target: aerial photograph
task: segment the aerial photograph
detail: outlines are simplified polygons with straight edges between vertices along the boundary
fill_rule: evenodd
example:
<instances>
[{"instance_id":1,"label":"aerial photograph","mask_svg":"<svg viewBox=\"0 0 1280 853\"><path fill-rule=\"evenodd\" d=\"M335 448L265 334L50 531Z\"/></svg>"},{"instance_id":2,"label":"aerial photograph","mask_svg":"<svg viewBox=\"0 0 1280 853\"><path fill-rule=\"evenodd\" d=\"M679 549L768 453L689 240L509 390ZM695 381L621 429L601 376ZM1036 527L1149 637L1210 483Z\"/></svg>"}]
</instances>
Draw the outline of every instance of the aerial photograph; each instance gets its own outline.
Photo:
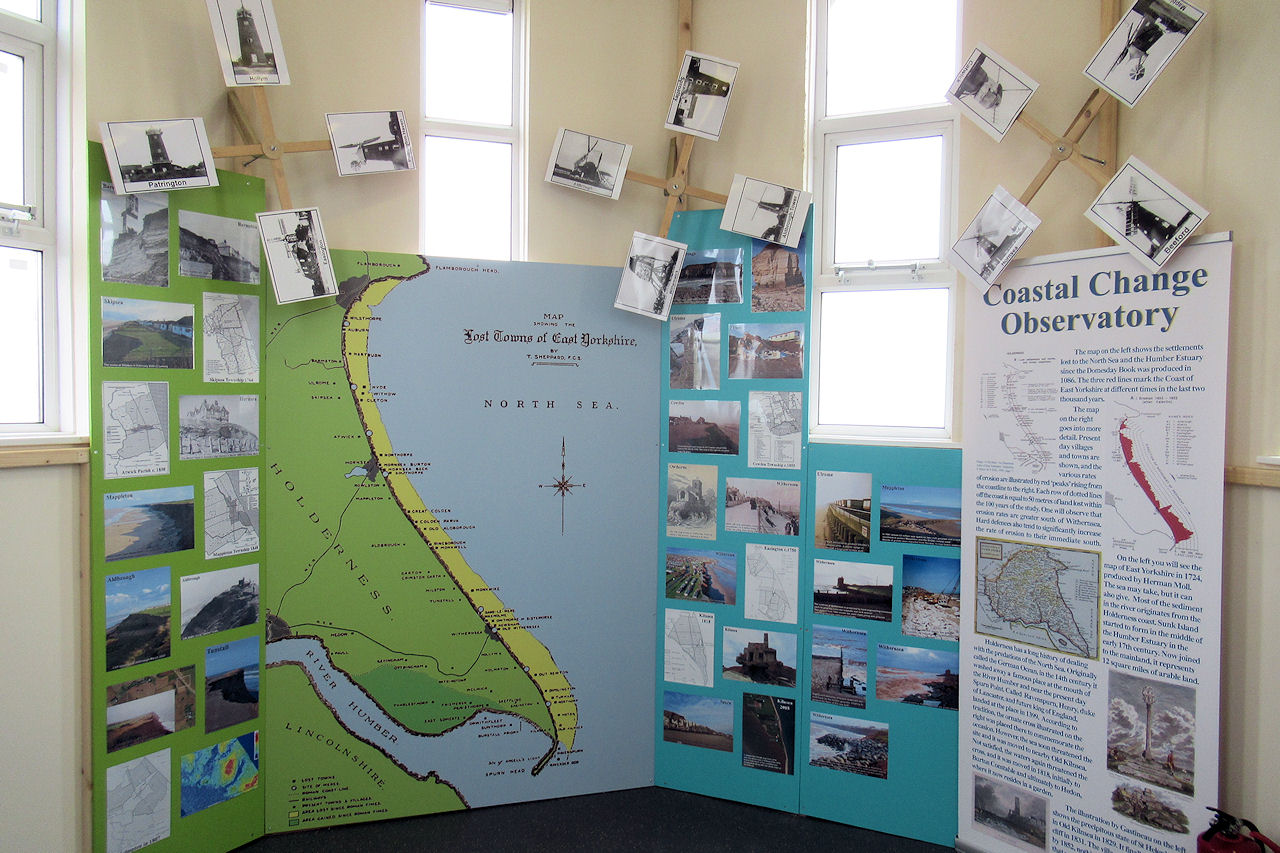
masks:
<instances>
[{"instance_id":1,"label":"aerial photograph","mask_svg":"<svg viewBox=\"0 0 1280 853\"><path fill-rule=\"evenodd\" d=\"M196 715L196 698L194 665L180 668L106 687L106 749L110 752L150 740L157 737L193 726Z\"/></svg>"},{"instance_id":2,"label":"aerial photograph","mask_svg":"<svg viewBox=\"0 0 1280 853\"><path fill-rule=\"evenodd\" d=\"M794 773L795 735L795 700L791 698L749 693L744 693L742 717L742 766L790 775Z\"/></svg>"},{"instance_id":3,"label":"aerial photograph","mask_svg":"<svg viewBox=\"0 0 1280 853\"><path fill-rule=\"evenodd\" d=\"M732 552L672 547L668 547L666 554L665 579L665 593L667 598L708 603L734 605L736 601L738 566L738 555Z\"/></svg>"}]
</instances>

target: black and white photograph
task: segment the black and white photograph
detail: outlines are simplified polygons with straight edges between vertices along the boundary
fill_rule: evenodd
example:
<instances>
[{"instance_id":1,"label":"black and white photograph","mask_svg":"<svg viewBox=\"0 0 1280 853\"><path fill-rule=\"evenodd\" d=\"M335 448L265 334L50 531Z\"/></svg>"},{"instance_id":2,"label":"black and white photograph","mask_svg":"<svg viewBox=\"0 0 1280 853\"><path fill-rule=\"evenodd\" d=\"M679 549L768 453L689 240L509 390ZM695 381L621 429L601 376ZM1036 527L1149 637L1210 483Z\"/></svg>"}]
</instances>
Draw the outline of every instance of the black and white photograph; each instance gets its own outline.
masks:
<instances>
[{"instance_id":1,"label":"black and white photograph","mask_svg":"<svg viewBox=\"0 0 1280 853\"><path fill-rule=\"evenodd\" d=\"M157 287L169 287L169 202L167 193L159 192L144 194L117 194L111 184L103 182L101 186L100 217L100 252L101 276L103 281L136 284Z\"/></svg>"},{"instance_id":2,"label":"black and white photograph","mask_svg":"<svg viewBox=\"0 0 1280 853\"><path fill-rule=\"evenodd\" d=\"M180 604L181 608L180 635L183 639L202 636L253 624L257 621L259 610L259 564L250 564L245 566L209 571L182 577L180 583Z\"/></svg>"},{"instance_id":3,"label":"black and white photograph","mask_svg":"<svg viewBox=\"0 0 1280 853\"><path fill-rule=\"evenodd\" d=\"M180 459L203 459L253 455L259 453L259 408L257 395L188 395L179 397Z\"/></svg>"},{"instance_id":4,"label":"black and white photograph","mask_svg":"<svg viewBox=\"0 0 1280 853\"><path fill-rule=\"evenodd\" d=\"M634 231L628 261L623 270L614 307L659 320L667 320L687 248L685 244Z\"/></svg>"},{"instance_id":5,"label":"black and white photograph","mask_svg":"<svg viewBox=\"0 0 1280 853\"><path fill-rule=\"evenodd\" d=\"M1174 254L1183 241L1193 233L1208 215L1208 211L1190 198L1136 157L1130 157L1086 211L1085 216L1147 268L1155 273Z\"/></svg>"},{"instance_id":6,"label":"black and white photograph","mask_svg":"<svg viewBox=\"0 0 1280 853\"><path fill-rule=\"evenodd\" d=\"M998 185L948 253L948 260L976 286L984 290L995 283L1006 267L1040 224L1040 219L1002 187Z\"/></svg>"},{"instance_id":7,"label":"black and white photograph","mask_svg":"<svg viewBox=\"0 0 1280 853\"><path fill-rule=\"evenodd\" d=\"M1001 141L1038 87L1038 83L1018 68L980 43L970 55L947 93L947 98L997 142Z\"/></svg>"},{"instance_id":8,"label":"black and white photograph","mask_svg":"<svg viewBox=\"0 0 1280 853\"><path fill-rule=\"evenodd\" d=\"M1133 107L1204 17L1204 11L1181 0L1136 0L1118 23L1084 71L1085 75L1096 82L1129 107Z\"/></svg>"},{"instance_id":9,"label":"black and white photograph","mask_svg":"<svg viewBox=\"0 0 1280 853\"><path fill-rule=\"evenodd\" d=\"M544 181L616 200L620 195L632 149L632 145L609 140L560 127L548 164Z\"/></svg>"},{"instance_id":10,"label":"black and white photograph","mask_svg":"<svg viewBox=\"0 0 1280 853\"><path fill-rule=\"evenodd\" d=\"M993 777L973 773L973 826L982 832L997 838L1019 850L1034 852L1046 848L1050 800L1023 787Z\"/></svg>"},{"instance_id":11,"label":"black and white photograph","mask_svg":"<svg viewBox=\"0 0 1280 853\"><path fill-rule=\"evenodd\" d=\"M278 305L335 295L338 291L336 278L317 208L280 210L256 215L272 284Z\"/></svg>"},{"instance_id":12,"label":"black and white photograph","mask_svg":"<svg viewBox=\"0 0 1280 853\"><path fill-rule=\"evenodd\" d=\"M793 248L799 245L812 196L808 192L736 174L733 181L720 226L722 230L730 231Z\"/></svg>"},{"instance_id":13,"label":"black and white photograph","mask_svg":"<svg viewBox=\"0 0 1280 853\"><path fill-rule=\"evenodd\" d=\"M339 176L350 176L377 172L415 170L416 166L412 148L411 136L404 111L369 111L345 113L326 113L326 121Z\"/></svg>"},{"instance_id":14,"label":"black and white photograph","mask_svg":"<svg viewBox=\"0 0 1280 853\"><path fill-rule=\"evenodd\" d=\"M258 229L253 221L220 216L188 210L179 210L179 274L188 277L252 284L260 284L261 253Z\"/></svg>"},{"instance_id":15,"label":"black and white photograph","mask_svg":"<svg viewBox=\"0 0 1280 853\"><path fill-rule=\"evenodd\" d=\"M687 51L684 56L665 123L666 128L715 141L719 138L738 69L739 63Z\"/></svg>"},{"instance_id":16,"label":"black and white photograph","mask_svg":"<svg viewBox=\"0 0 1280 853\"><path fill-rule=\"evenodd\" d=\"M121 194L218 186L218 179L203 120L200 116L149 121L100 122L100 128L105 152L115 192Z\"/></svg>"},{"instance_id":17,"label":"black and white photograph","mask_svg":"<svg viewBox=\"0 0 1280 853\"><path fill-rule=\"evenodd\" d=\"M290 81L271 0L207 0L216 47L226 86L288 85Z\"/></svg>"}]
</instances>

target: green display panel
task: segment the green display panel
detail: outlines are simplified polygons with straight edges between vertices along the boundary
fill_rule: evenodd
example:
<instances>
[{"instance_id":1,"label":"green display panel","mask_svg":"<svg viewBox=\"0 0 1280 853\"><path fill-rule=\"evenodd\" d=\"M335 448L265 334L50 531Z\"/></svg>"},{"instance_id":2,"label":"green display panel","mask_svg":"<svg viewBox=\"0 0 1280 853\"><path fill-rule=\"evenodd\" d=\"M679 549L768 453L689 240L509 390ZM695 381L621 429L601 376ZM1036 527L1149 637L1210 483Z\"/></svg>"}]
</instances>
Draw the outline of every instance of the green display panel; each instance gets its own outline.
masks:
<instances>
[{"instance_id":1,"label":"green display panel","mask_svg":"<svg viewBox=\"0 0 1280 853\"><path fill-rule=\"evenodd\" d=\"M91 714L94 850L228 850L261 836L265 825L258 694L263 642L258 486L263 398L259 362L266 279L254 215L265 206L262 180L222 171L216 188L116 196L101 146L91 143L89 155L89 299L91 436Z\"/></svg>"}]
</instances>

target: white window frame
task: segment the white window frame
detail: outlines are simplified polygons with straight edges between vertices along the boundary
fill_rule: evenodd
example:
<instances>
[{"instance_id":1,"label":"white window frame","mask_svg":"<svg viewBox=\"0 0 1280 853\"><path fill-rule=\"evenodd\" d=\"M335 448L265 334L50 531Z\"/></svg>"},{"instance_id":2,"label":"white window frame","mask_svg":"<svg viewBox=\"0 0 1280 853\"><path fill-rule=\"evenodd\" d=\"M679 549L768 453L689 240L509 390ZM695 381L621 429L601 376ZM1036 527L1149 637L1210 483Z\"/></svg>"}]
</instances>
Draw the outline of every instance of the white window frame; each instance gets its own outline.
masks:
<instances>
[{"instance_id":1,"label":"white window frame","mask_svg":"<svg viewBox=\"0 0 1280 853\"><path fill-rule=\"evenodd\" d=\"M426 137L439 137L463 140L505 143L510 145L511 163L510 260L524 260L527 256L527 147L526 140L527 88L526 83L527 27L524 0L425 0L423 8L423 42L425 46L426 6L439 5L494 12L510 12L512 16L512 67L511 126L454 121L432 118L427 114L424 94L422 132L424 144ZM419 221L426 222L426 206L435 202L427 197L426 170L421 168L420 194L422 214Z\"/></svg>"},{"instance_id":2,"label":"white window frame","mask_svg":"<svg viewBox=\"0 0 1280 853\"><path fill-rule=\"evenodd\" d=\"M956 381L960 289L958 276L943 258L956 237L958 172L955 161L957 113L940 91L937 103L913 108L826 117L827 0L811 0L809 139L809 178L815 201L814 290L811 331L811 373L809 385L809 441L827 443L881 443L905 445L958 445ZM822 424L818 421L821 362L822 299L825 293L854 290L930 289L943 288L949 292L948 330L944 422L940 428ZM943 139L944 159L938 258L922 258L909 263L877 264L873 258L866 263L837 265L834 259L835 189L836 151L842 145L909 139L940 135ZM961 28L958 18L956 32L958 57Z\"/></svg>"},{"instance_id":3,"label":"white window frame","mask_svg":"<svg viewBox=\"0 0 1280 853\"><path fill-rule=\"evenodd\" d=\"M42 284L41 381L43 396L39 423L0 423L0 445L8 445L81 440L72 432L83 431L73 393L77 383L72 373L76 361L73 349L70 241L70 190L66 177L70 172L70 133L58 133L70 112L71 84L67 68L71 65L70 30L70 3L53 0L41 0L41 21L36 21L0 10L0 48L23 57L25 96L24 204L29 207L32 218L0 216L0 245L40 252Z\"/></svg>"}]
</instances>

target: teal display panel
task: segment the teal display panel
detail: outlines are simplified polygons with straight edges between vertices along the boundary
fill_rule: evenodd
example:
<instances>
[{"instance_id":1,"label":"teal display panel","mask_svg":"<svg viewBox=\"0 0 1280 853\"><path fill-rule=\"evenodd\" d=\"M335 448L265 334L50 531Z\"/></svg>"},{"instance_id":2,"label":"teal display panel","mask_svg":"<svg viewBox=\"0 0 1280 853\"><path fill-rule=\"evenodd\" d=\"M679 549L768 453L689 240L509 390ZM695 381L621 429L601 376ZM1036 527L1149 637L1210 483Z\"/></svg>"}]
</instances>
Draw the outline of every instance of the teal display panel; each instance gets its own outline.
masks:
<instances>
[{"instance_id":1,"label":"teal display panel","mask_svg":"<svg viewBox=\"0 0 1280 853\"><path fill-rule=\"evenodd\" d=\"M809 445L804 533L809 547L802 578L806 678L797 735L801 813L949 846L956 834L959 662L960 509L961 453L958 449L822 444Z\"/></svg>"},{"instance_id":2,"label":"teal display panel","mask_svg":"<svg viewBox=\"0 0 1280 853\"><path fill-rule=\"evenodd\" d=\"M797 251L718 229L722 211L678 212L669 236L690 246L671 315L663 327L660 422L657 688L655 692L656 781L658 785L791 811L799 809L800 771L803 626L799 579L804 562L805 422L812 264L810 251L811 218Z\"/></svg>"}]
</instances>

